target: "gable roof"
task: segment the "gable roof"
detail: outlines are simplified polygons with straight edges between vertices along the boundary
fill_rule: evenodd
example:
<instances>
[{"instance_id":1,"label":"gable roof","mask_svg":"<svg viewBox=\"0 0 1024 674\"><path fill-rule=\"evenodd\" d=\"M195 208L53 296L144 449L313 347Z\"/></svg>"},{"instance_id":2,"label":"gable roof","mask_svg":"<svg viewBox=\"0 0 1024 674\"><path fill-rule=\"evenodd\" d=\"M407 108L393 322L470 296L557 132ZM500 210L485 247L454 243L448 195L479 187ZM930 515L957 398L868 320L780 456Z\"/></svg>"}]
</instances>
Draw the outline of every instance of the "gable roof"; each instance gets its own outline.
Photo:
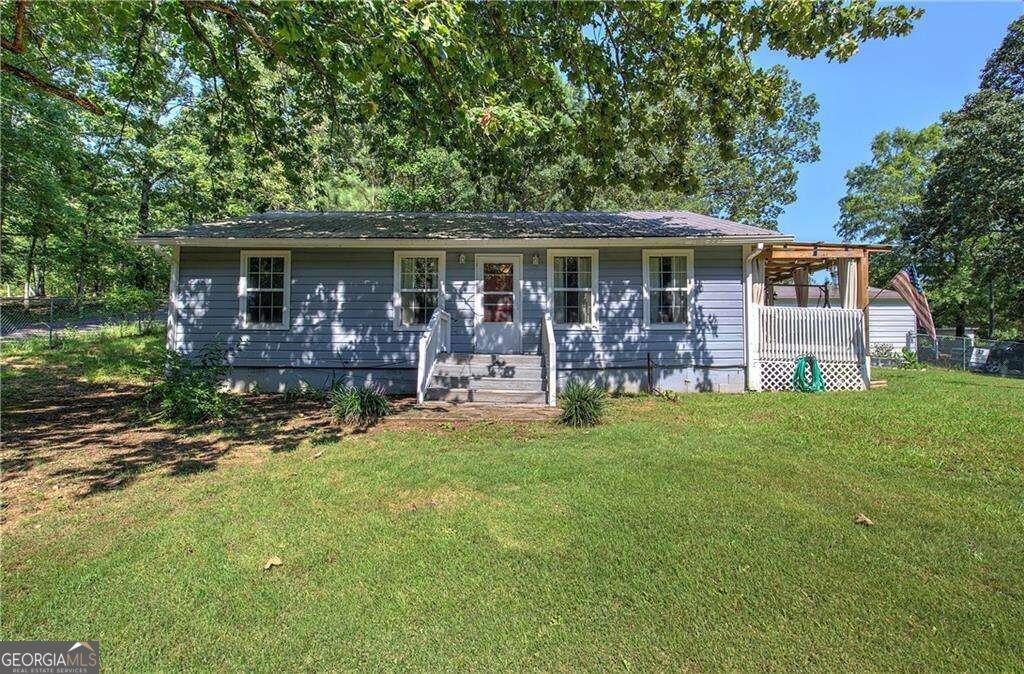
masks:
<instances>
[{"instance_id":1,"label":"gable roof","mask_svg":"<svg viewBox=\"0 0 1024 674\"><path fill-rule=\"evenodd\" d=\"M248 240L329 240L342 242L349 240L438 241L587 239L676 238L707 238L750 241L790 241L792 237L779 232L685 211L570 212L304 212L274 211L189 226L181 230L145 233L138 240L147 243L183 243L195 245L205 241Z\"/></svg>"}]
</instances>

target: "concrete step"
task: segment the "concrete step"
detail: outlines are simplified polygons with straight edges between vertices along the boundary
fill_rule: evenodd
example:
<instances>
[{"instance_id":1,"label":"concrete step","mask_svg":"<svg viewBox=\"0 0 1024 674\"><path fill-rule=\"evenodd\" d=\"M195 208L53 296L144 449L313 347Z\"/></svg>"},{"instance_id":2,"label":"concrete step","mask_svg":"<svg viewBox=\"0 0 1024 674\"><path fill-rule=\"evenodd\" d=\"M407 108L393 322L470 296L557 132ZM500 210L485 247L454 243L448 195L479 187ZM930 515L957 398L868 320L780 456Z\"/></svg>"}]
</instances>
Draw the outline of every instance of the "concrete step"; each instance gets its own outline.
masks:
<instances>
[{"instance_id":1,"label":"concrete step","mask_svg":"<svg viewBox=\"0 0 1024 674\"><path fill-rule=\"evenodd\" d=\"M435 371L431 381L431 386L441 388L457 388L503 390L544 391L544 381L538 376L529 378L517 376L513 378L507 377L494 377L490 376L478 377L461 376L446 374L439 374Z\"/></svg>"},{"instance_id":2,"label":"concrete step","mask_svg":"<svg viewBox=\"0 0 1024 674\"><path fill-rule=\"evenodd\" d=\"M499 404L526 404L543 405L546 401L546 394L542 391L514 391L482 389L452 388L432 387L426 390L425 399L431 401L462 402L479 402Z\"/></svg>"},{"instance_id":3,"label":"concrete step","mask_svg":"<svg viewBox=\"0 0 1024 674\"><path fill-rule=\"evenodd\" d=\"M480 365L436 363L433 372L438 376L503 379L515 379L539 381L543 379L544 370L539 367L507 365Z\"/></svg>"},{"instance_id":4,"label":"concrete step","mask_svg":"<svg viewBox=\"0 0 1024 674\"><path fill-rule=\"evenodd\" d=\"M436 363L446 365L453 364L477 366L514 367L542 367L542 357L538 355L506 354L451 353L450 353L438 355Z\"/></svg>"}]
</instances>

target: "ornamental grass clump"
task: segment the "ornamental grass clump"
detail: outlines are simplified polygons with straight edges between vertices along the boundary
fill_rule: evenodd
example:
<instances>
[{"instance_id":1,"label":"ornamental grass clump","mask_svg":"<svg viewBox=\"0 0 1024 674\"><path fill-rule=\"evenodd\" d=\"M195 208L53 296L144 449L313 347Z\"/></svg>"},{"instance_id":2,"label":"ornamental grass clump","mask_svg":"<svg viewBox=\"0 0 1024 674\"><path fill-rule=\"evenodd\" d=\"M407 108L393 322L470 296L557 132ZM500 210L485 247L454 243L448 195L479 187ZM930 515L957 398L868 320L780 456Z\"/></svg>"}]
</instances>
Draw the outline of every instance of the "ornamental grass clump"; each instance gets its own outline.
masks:
<instances>
[{"instance_id":1,"label":"ornamental grass clump","mask_svg":"<svg viewBox=\"0 0 1024 674\"><path fill-rule=\"evenodd\" d=\"M602 388L575 380L570 380L559 396L559 403L561 408L560 423L577 428L597 425L601 422L604 415L607 402L607 392Z\"/></svg>"},{"instance_id":2,"label":"ornamental grass clump","mask_svg":"<svg viewBox=\"0 0 1024 674\"><path fill-rule=\"evenodd\" d=\"M368 426L393 413L393 407L382 386L360 386L358 387L341 387L332 389L329 395L329 399L332 412L340 420L351 423L356 423L362 426Z\"/></svg>"}]
</instances>

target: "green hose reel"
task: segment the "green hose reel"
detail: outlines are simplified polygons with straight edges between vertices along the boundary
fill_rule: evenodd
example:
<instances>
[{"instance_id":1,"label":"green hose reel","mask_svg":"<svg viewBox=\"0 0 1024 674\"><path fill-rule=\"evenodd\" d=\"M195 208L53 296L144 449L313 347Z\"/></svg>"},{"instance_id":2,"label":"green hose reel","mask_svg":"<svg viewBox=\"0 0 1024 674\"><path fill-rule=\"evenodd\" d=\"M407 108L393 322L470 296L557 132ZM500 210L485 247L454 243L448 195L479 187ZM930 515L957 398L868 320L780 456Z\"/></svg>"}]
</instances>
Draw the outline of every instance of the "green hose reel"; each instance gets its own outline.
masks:
<instances>
[{"instance_id":1,"label":"green hose reel","mask_svg":"<svg viewBox=\"0 0 1024 674\"><path fill-rule=\"evenodd\" d=\"M821 392L825 390L825 384L820 365L816 358L812 355L806 355L796 359L796 366L792 380L793 390L803 392ZM807 371L809 365L811 377L809 382L807 379Z\"/></svg>"}]
</instances>

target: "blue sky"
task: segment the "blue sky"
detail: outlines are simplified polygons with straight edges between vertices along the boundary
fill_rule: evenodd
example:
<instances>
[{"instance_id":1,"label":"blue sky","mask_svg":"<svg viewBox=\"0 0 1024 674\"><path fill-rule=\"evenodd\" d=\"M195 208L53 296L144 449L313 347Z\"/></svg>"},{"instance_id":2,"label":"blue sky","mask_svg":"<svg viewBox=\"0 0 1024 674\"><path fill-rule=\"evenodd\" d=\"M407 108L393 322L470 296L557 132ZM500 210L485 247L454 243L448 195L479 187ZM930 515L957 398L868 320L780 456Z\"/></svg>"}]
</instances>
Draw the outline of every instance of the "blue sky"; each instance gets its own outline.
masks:
<instances>
[{"instance_id":1,"label":"blue sky","mask_svg":"<svg viewBox=\"0 0 1024 674\"><path fill-rule=\"evenodd\" d=\"M1024 13L1023 2L969 2L947 3L912 3L926 10L910 36L866 43L847 63L830 63L826 59L800 60L767 51L756 54L759 65L784 64L807 92L816 94L819 104L821 160L801 167L796 201L787 207L780 219L780 229L802 240L835 240L834 226L839 214L837 201L845 194L845 171L870 159L870 141L877 132L899 126L918 129L938 120L943 111L959 108L965 96L977 88L980 70L991 52L999 45L1010 22Z\"/></svg>"}]
</instances>

